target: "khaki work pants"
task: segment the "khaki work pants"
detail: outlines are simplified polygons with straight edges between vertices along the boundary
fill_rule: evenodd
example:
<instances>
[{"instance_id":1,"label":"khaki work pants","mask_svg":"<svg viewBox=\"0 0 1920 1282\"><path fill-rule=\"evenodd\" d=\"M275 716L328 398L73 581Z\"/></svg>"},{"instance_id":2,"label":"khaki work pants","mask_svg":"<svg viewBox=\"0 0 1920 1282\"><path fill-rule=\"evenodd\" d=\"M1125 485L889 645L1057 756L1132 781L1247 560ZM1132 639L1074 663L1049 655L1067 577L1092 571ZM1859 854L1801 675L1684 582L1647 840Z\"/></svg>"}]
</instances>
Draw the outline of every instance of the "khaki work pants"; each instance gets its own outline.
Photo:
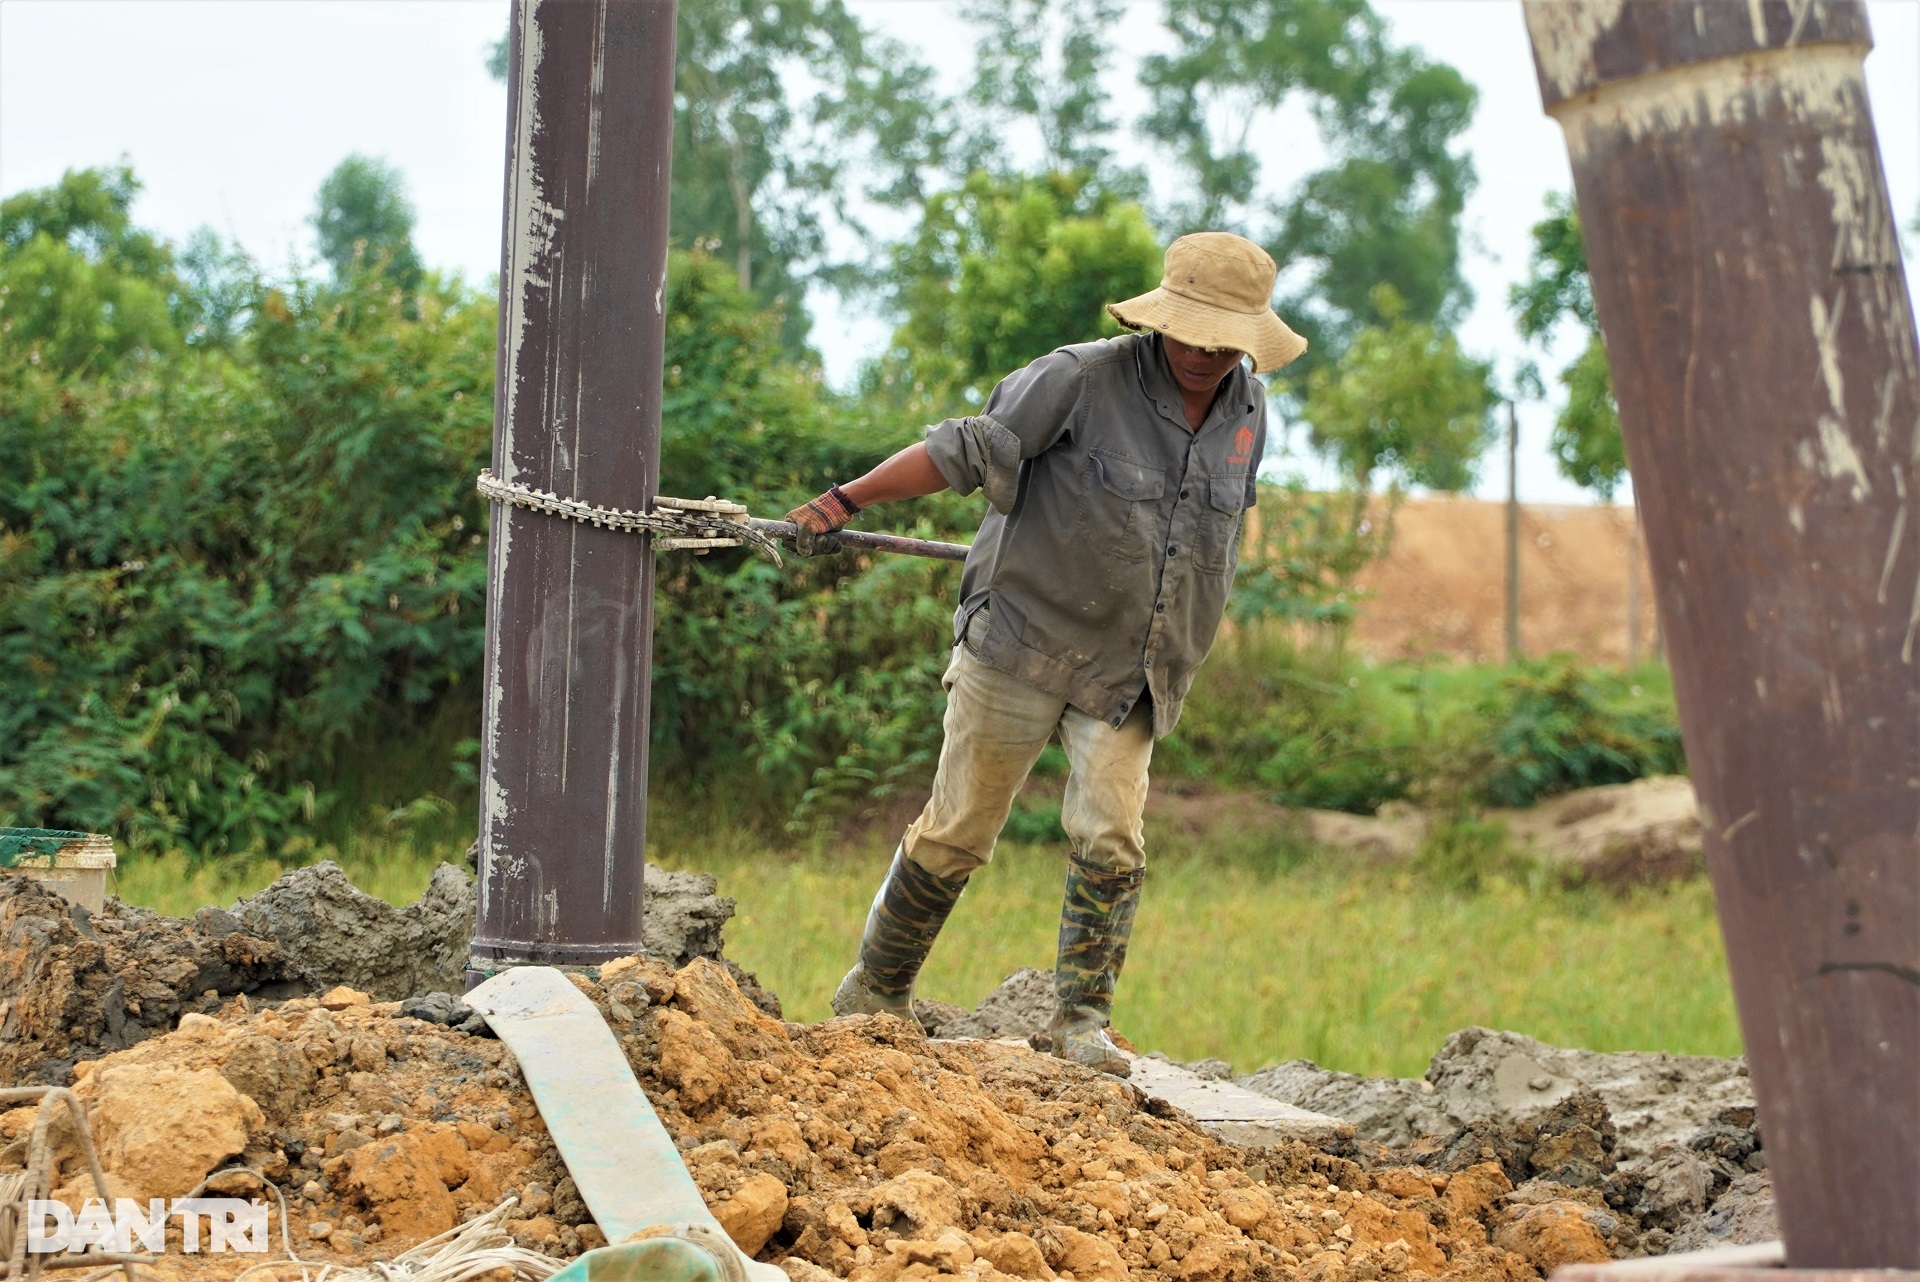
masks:
<instances>
[{"instance_id":1,"label":"khaki work pants","mask_svg":"<svg viewBox=\"0 0 1920 1282\"><path fill-rule=\"evenodd\" d=\"M1142 698L1118 728L1067 705L1066 701L978 661L965 644L957 645L942 681L950 696L943 723L944 738L930 801L902 838L905 855L928 872L950 879L964 878L988 863L1016 796L1043 748L1057 731L1071 770L1063 797L1061 821L1076 856L1088 864L1120 872L1144 866L1143 817L1152 747L1151 704ZM984 613L971 620L970 639L984 623Z\"/></svg>"}]
</instances>

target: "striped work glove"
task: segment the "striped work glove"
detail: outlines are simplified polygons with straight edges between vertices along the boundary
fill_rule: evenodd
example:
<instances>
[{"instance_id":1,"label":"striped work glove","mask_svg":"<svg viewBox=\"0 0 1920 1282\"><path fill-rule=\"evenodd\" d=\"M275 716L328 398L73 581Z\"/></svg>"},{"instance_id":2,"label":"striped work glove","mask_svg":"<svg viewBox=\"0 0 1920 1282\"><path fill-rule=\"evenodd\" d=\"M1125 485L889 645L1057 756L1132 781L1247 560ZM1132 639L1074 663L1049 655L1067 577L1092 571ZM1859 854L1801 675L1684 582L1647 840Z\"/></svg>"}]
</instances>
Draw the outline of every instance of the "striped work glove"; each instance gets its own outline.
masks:
<instances>
[{"instance_id":1,"label":"striped work glove","mask_svg":"<svg viewBox=\"0 0 1920 1282\"><path fill-rule=\"evenodd\" d=\"M812 556L842 551L841 542L832 536L848 524L860 509L835 485L814 499L788 513L786 519L799 527L794 542L795 550L802 556Z\"/></svg>"}]
</instances>

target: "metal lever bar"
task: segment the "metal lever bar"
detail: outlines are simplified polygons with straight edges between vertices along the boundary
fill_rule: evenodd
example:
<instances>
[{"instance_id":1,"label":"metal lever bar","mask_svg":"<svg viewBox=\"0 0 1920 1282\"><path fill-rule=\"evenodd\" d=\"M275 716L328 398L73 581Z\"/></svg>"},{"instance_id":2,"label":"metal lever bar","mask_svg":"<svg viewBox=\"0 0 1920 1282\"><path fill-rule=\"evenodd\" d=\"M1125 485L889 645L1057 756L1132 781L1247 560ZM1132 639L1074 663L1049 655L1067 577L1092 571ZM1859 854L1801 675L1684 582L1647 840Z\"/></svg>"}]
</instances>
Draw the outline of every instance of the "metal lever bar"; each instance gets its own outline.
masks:
<instances>
[{"instance_id":1,"label":"metal lever bar","mask_svg":"<svg viewBox=\"0 0 1920 1282\"><path fill-rule=\"evenodd\" d=\"M966 545L843 529L834 536L847 549L884 552L951 561L964 561L971 549ZM791 543L799 531L799 527L791 522L750 517L744 524L762 534Z\"/></svg>"}]
</instances>

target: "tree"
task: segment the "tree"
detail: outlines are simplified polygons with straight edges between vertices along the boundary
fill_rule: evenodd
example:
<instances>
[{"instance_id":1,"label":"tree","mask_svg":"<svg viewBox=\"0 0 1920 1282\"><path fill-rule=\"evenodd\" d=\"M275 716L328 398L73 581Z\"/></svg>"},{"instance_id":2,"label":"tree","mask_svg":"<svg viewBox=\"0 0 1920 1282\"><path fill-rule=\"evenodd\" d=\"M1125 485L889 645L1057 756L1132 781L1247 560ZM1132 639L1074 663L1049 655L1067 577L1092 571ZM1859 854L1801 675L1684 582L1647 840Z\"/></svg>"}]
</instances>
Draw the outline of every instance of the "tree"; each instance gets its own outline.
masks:
<instances>
[{"instance_id":1,"label":"tree","mask_svg":"<svg viewBox=\"0 0 1920 1282\"><path fill-rule=\"evenodd\" d=\"M1388 321L1374 306L1376 285L1390 284L1405 316L1416 322L1453 323L1471 301L1459 264L1459 218L1475 178L1470 157L1453 150L1474 109L1476 91L1454 70L1391 44L1384 24L1365 0L1168 0L1166 19L1174 50L1145 59L1141 78L1154 100L1146 131L1178 154L1195 195L1170 210L1167 221L1180 228L1227 226L1263 241L1277 260L1305 276L1283 296L1282 307L1314 340L1297 374L1334 361L1360 328ZM1275 205L1261 199L1261 162L1252 134L1262 116L1298 96L1306 97L1333 160Z\"/></svg>"},{"instance_id":2,"label":"tree","mask_svg":"<svg viewBox=\"0 0 1920 1282\"><path fill-rule=\"evenodd\" d=\"M809 322L801 300L807 283L815 278L846 286L859 277L862 264L837 261L828 251L829 230L837 226L862 248L872 243L861 206L914 207L926 195L928 178L943 162L952 132L928 69L914 62L899 44L875 37L853 18L841 0L710 0L679 6L670 224L675 242L731 261L742 286L783 315L782 334L789 355L804 356ZM508 45L503 41L489 51L488 70L504 80Z\"/></svg>"},{"instance_id":3,"label":"tree","mask_svg":"<svg viewBox=\"0 0 1920 1282\"><path fill-rule=\"evenodd\" d=\"M124 361L169 353L180 346L179 314L192 306L188 289L176 275L169 247L131 224L130 208L140 185L128 166L66 171L55 186L22 192L0 203L0 352L63 376L104 372Z\"/></svg>"},{"instance_id":4,"label":"tree","mask_svg":"<svg viewBox=\"0 0 1920 1282\"><path fill-rule=\"evenodd\" d=\"M178 273L187 290L187 304L178 311L187 344L230 349L245 331L262 291L258 267L238 244L229 244L210 228L203 227L190 234L178 257Z\"/></svg>"},{"instance_id":5,"label":"tree","mask_svg":"<svg viewBox=\"0 0 1920 1282\"><path fill-rule=\"evenodd\" d=\"M1587 336L1583 351L1558 376L1569 397L1556 420L1550 444L1560 474L1609 501L1627 472L1624 444L1606 362L1605 342L1597 318L1577 211L1569 194L1553 193L1548 196L1548 217L1533 225L1528 279L1511 287L1509 299L1521 336L1544 345L1564 322L1571 321Z\"/></svg>"},{"instance_id":6,"label":"tree","mask_svg":"<svg viewBox=\"0 0 1920 1282\"><path fill-rule=\"evenodd\" d=\"M1359 491L1366 492L1376 471L1389 471L1397 482L1453 491L1469 488L1475 479L1475 463L1492 438L1490 411L1497 398L1492 386L1490 365L1462 354L1455 339L1429 322L1409 318L1389 285L1380 285L1372 306L1386 320L1360 330L1338 366L1316 369L1310 377L1305 411L1313 444L1338 462Z\"/></svg>"},{"instance_id":7,"label":"tree","mask_svg":"<svg viewBox=\"0 0 1920 1282\"><path fill-rule=\"evenodd\" d=\"M959 189L930 199L916 236L894 248L891 306L902 319L880 376L908 382L936 400L951 392L976 405L1001 377L1057 347L1120 332L1103 305L1151 289L1160 276L1162 249L1140 206L1091 189L1085 177L1065 174L998 179L979 171Z\"/></svg>"},{"instance_id":8,"label":"tree","mask_svg":"<svg viewBox=\"0 0 1920 1282\"><path fill-rule=\"evenodd\" d=\"M1319 338L1329 357L1361 326L1390 320L1377 306L1376 285L1391 284L1407 316L1449 327L1458 322L1472 299L1460 270L1459 220L1474 179L1470 156L1452 154L1448 147L1470 122L1476 92L1457 72L1404 50L1382 50L1377 58L1378 75L1349 98L1337 101L1321 120L1339 163L1308 178L1283 207L1281 225L1268 244L1278 262L1309 266L1307 283L1289 292L1282 304Z\"/></svg>"},{"instance_id":9,"label":"tree","mask_svg":"<svg viewBox=\"0 0 1920 1282\"><path fill-rule=\"evenodd\" d=\"M384 161L355 153L339 163L320 186L312 221L317 233L320 253L340 283L362 268L375 268L409 293L419 286L423 267L411 240L416 217L399 172Z\"/></svg>"},{"instance_id":10,"label":"tree","mask_svg":"<svg viewBox=\"0 0 1920 1282\"><path fill-rule=\"evenodd\" d=\"M389 280L354 271L338 286L257 291L250 266L206 236L182 255L124 222L132 176L70 174L59 189L24 194L5 219L24 256L57 249L100 277L141 282L159 299L178 298L180 325L153 363L96 359L71 371L0 342L0 822L115 831L138 845L183 844L194 851L270 850L279 855L325 810L328 755L375 728L403 725L478 668L485 550L475 539L486 512L470 487L491 435L493 300L457 285L427 288L397 306ZM54 240L75 191L111 194ZM202 329L229 328L227 353L181 340ZM70 313L95 296L74 285L60 305Z\"/></svg>"},{"instance_id":11,"label":"tree","mask_svg":"<svg viewBox=\"0 0 1920 1282\"><path fill-rule=\"evenodd\" d=\"M1120 0L973 0L966 13L981 33L976 43L974 77L963 101L969 118L954 149L953 170L959 179L981 170L1005 177L1021 172L1012 143L1029 128L1039 141L1038 172L1078 175L1086 186L1137 200L1146 191L1144 174L1114 166L1112 140L1118 124L1111 112L1111 95L1102 80L1113 56L1109 36L1125 10Z\"/></svg>"}]
</instances>

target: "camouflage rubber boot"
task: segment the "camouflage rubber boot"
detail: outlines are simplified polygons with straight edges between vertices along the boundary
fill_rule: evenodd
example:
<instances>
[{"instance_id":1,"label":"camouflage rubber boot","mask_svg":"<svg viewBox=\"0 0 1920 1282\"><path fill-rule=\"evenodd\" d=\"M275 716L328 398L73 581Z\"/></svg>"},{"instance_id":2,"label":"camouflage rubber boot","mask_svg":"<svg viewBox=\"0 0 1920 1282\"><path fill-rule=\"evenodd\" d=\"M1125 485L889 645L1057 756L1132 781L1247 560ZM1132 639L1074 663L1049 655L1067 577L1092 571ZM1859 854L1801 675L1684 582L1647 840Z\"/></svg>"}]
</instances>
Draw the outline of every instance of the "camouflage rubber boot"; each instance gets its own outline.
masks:
<instances>
[{"instance_id":1,"label":"camouflage rubber boot","mask_svg":"<svg viewBox=\"0 0 1920 1282\"><path fill-rule=\"evenodd\" d=\"M912 985L933 943L966 884L966 879L952 880L926 871L898 850L871 907L860 946L858 963L844 978L830 1003L836 1015L889 1013L918 1022L912 1006Z\"/></svg>"},{"instance_id":2,"label":"camouflage rubber boot","mask_svg":"<svg viewBox=\"0 0 1920 1282\"><path fill-rule=\"evenodd\" d=\"M1044 1048L1064 1059L1119 1076L1130 1076L1130 1066L1108 1034L1114 991L1124 961L1145 870L1118 872L1086 864L1070 855L1063 904L1055 982L1059 1005L1046 1035Z\"/></svg>"}]
</instances>

